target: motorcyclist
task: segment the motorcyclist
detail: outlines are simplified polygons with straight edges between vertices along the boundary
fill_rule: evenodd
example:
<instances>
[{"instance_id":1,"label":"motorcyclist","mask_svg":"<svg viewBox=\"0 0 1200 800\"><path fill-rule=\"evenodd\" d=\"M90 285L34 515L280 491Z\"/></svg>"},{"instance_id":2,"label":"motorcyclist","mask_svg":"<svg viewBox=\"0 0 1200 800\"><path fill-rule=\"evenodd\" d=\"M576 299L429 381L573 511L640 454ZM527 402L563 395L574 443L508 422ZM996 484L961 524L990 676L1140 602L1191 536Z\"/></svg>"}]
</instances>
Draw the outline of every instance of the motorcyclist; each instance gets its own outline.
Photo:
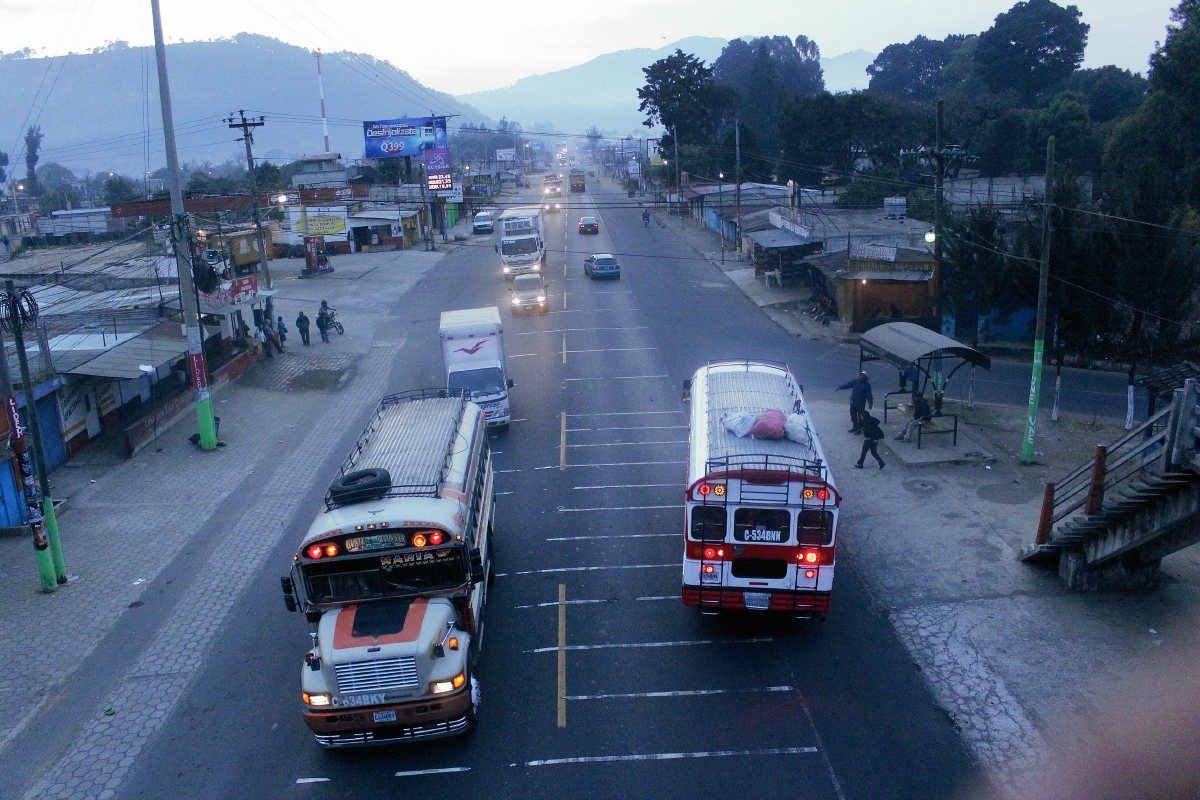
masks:
<instances>
[{"instance_id":1,"label":"motorcyclist","mask_svg":"<svg viewBox=\"0 0 1200 800\"><path fill-rule=\"evenodd\" d=\"M648 210L644 210L642 216L642 220L645 226L648 226L650 219L650 215Z\"/></svg>"}]
</instances>

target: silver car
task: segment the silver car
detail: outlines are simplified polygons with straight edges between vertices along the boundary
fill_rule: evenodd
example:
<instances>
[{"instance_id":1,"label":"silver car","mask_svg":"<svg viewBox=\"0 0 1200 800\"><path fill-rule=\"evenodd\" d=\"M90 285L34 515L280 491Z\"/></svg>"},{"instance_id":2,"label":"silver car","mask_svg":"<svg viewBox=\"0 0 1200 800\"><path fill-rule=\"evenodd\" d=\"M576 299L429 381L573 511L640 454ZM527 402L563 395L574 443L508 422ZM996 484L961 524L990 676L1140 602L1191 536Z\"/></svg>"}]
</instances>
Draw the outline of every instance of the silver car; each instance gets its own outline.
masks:
<instances>
[{"instance_id":1,"label":"silver car","mask_svg":"<svg viewBox=\"0 0 1200 800\"><path fill-rule=\"evenodd\" d=\"M511 294L511 307L514 313L525 311L546 311L548 296L545 280L540 274L525 274L516 277L510 290Z\"/></svg>"}]
</instances>

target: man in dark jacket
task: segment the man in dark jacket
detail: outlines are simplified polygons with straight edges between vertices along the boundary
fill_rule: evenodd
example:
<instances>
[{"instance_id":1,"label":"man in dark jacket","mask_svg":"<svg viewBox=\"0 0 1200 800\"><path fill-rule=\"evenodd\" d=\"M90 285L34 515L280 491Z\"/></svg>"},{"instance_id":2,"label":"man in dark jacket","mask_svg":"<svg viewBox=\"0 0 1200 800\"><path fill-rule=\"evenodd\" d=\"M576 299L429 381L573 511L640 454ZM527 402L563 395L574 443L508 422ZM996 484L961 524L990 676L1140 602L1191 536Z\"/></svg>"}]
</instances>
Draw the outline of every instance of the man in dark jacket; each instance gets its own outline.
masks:
<instances>
[{"instance_id":1,"label":"man in dark jacket","mask_svg":"<svg viewBox=\"0 0 1200 800\"><path fill-rule=\"evenodd\" d=\"M878 463L880 471L885 467L885 463L877 452L877 446L885 437L877 418L864 411L860 417L861 430L864 436L860 457L855 467L860 469L864 467L865 458L869 452Z\"/></svg>"},{"instance_id":2,"label":"man in dark jacket","mask_svg":"<svg viewBox=\"0 0 1200 800\"><path fill-rule=\"evenodd\" d=\"M901 432L896 436L896 440L911 441L911 437L913 430L925 423L931 421L933 416L931 407L926 399L924 398L922 393L918 392L914 394L913 419L908 422Z\"/></svg>"},{"instance_id":3,"label":"man in dark jacket","mask_svg":"<svg viewBox=\"0 0 1200 800\"><path fill-rule=\"evenodd\" d=\"M310 342L310 320L301 310L295 322L296 327L299 332L303 346L309 346Z\"/></svg>"},{"instance_id":4,"label":"man in dark jacket","mask_svg":"<svg viewBox=\"0 0 1200 800\"><path fill-rule=\"evenodd\" d=\"M852 427L848 432L855 434L862 433L860 421L867 409L873 409L873 397L868 374L862 371L857 378L839 386L838 390L851 390L850 403L850 414Z\"/></svg>"}]
</instances>

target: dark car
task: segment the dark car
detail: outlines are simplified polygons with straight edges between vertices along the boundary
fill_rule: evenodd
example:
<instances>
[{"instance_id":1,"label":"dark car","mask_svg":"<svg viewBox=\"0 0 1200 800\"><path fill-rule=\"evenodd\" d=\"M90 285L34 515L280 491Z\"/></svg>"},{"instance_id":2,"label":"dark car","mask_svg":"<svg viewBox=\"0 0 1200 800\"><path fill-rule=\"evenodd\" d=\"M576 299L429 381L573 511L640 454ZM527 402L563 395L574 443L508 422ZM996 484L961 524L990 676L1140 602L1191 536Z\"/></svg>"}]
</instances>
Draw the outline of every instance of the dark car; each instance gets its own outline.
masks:
<instances>
[{"instance_id":1,"label":"dark car","mask_svg":"<svg viewBox=\"0 0 1200 800\"><path fill-rule=\"evenodd\" d=\"M586 275L595 278L620 278L620 266L613 255L600 253L588 256L584 263L584 271Z\"/></svg>"},{"instance_id":2,"label":"dark car","mask_svg":"<svg viewBox=\"0 0 1200 800\"><path fill-rule=\"evenodd\" d=\"M596 217L586 216L580 218L579 225L579 230L581 234L599 234L599 224Z\"/></svg>"}]
</instances>

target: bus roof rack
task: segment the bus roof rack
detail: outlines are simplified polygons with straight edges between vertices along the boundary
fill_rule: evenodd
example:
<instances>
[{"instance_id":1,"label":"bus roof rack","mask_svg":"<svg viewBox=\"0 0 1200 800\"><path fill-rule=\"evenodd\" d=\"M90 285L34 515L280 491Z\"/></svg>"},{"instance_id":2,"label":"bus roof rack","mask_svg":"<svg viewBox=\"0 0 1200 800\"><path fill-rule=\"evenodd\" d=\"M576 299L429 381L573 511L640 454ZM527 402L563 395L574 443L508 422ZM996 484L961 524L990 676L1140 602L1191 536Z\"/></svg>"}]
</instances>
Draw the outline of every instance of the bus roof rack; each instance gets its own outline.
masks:
<instances>
[{"instance_id":1,"label":"bus roof rack","mask_svg":"<svg viewBox=\"0 0 1200 800\"><path fill-rule=\"evenodd\" d=\"M436 497L440 491L455 451L456 435L469 401L468 391L457 388L436 388L415 390L389 395L381 399L372 418L339 469L338 477L367 468L385 468L391 476L391 485L376 497ZM328 491L323 500L329 510L354 503L336 502Z\"/></svg>"}]
</instances>

